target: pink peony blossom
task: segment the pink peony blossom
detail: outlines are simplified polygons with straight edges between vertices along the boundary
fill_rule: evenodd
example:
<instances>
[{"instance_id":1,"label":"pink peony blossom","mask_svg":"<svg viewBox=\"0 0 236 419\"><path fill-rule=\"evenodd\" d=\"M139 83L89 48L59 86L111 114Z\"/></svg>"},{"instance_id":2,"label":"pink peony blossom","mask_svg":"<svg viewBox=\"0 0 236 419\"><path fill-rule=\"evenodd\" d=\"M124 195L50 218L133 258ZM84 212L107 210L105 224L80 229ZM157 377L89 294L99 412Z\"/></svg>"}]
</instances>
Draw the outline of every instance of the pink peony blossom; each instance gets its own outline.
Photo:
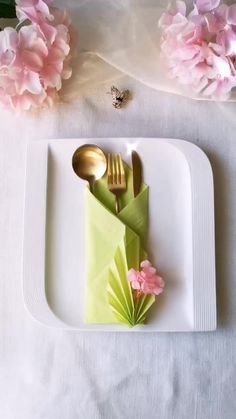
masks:
<instances>
[{"instance_id":1,"label":"pink peony blossom","mask_svg":"<svg viewBox=\"0 0 236 419\"><path fill-rule=\"evenodd\" d=\"M58 92L61 88L63 79L68 79L71 75L71 70L70 61L71 57L70 32L70 22L64 12L54 9L49 16L53 16L53 22L49 23L42 21L42 25L35 22L26 26L21 26L19 30L11 28L6 28L0 32L0 102L17 110L28 110L34 108L52 106L58 99ZM27 8L32 6L39 7L41 14L44 9L41 3L50 4L48 0L46 2L33 0L18 0L18 8L22 5Z\"/></svg>"},{"instance_id":2,"label":"pink peony blossom","mask_svg":"<svg viewBox=\"0 0 236 419\"><path fill-rule=\"evenodd\" d=\"M195 0L194 8L187 16L186 11L186 4L182 1L174 2L168 10L161 17L159 23L162 33L161 48L163 60L168 69L168 74L169 78L175 79L187 90L192 94L197 94L214 99L225 100L230 96L231 91L236 85L236 5L228 6L224 4L220 4L220 0Z\"/></svg>"},{"instance_id":3,"label":"pink peony blossom","mask_svg":"<svg viewBox=\"0 0 236 419\"><path fill-rule=\"evenodd\" d=\"M147 294L158 295L162 293L164 288L165 284L162 278L156 274L156 270L151 264L148 260L141 262L140 268L141 266L141 271L137 271L132 268L128 273L128 278L131 283L132 288L137 291L139 296Z\"/></svg>"}]
</instances>

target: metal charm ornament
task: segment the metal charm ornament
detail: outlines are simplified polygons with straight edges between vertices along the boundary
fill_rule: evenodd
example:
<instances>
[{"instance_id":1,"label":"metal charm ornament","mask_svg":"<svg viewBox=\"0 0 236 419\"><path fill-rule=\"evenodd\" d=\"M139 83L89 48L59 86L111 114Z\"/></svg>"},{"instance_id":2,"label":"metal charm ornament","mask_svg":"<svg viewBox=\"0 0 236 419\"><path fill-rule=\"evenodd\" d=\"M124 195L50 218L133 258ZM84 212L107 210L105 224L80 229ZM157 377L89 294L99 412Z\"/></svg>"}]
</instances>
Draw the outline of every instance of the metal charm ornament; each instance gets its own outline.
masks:
<instances>
[{"instance_id":1,"label":"metal charm ornament","mask_svg":"<svg viewBox=\"0 0 236 419\"><path fill-rule=\"evenodd\" d=\"M119 89L114 86L112 86L110 92L112 96L112 104L114 108L119 109L125 105L126 103L130 98L130 94L129 90L124 90L120 91Z\"/></svg>"}]
</instances>

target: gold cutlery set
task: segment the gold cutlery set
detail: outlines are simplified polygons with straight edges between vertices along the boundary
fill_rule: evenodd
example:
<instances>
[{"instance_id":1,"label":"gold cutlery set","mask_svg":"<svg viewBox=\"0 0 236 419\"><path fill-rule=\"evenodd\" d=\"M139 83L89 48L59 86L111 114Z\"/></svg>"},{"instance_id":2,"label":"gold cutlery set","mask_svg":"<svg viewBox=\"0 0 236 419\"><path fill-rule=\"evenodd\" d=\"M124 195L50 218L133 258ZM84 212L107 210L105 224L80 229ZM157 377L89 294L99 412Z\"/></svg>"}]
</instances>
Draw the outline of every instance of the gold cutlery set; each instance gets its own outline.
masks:
<instances>
[{"instance_id":1,"label":"gold cutlery set","mask_svg":"<svg viewBox=\"0 0 236 419\"><path fill-rule=\"evenodd\" d=\"M89 144L85 144L77 149L74 153L72 159L72 167L77 176L84 180L88 181L90 188L90 190L93 194L94 188L94 182L103 177L107 171L107 184L108 190L115 196L116 204L115 206L117 215L120 210L120 196L127 191L127 180L124 165L121 154L115 154L111 153L105 154L102 149L95 145ZM133 150L132 155L133 186L133 193L134 197L137 196L140 191L142 183L142 166L140 158L137 152Z\"/></svg>"}]
</instances>

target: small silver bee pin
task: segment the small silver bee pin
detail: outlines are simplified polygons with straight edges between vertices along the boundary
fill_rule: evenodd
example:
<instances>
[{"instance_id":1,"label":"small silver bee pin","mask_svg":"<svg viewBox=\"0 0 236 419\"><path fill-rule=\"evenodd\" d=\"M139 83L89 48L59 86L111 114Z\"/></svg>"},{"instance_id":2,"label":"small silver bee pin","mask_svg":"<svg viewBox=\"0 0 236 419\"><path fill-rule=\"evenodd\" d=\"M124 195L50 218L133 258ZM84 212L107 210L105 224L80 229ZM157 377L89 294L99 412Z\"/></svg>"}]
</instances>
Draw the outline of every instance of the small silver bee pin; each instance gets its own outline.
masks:
<instances>
[{"instance_id":1,"label":"small silver bee pin","mask_svg":"<svg viewBox=\"0 0 236 419\"><path fill-rule=\"evenodd\" d=\"M114 86L112 86L110 92L112 96L112 104L114 108L119 109L125 105L126 103L130 98L130 94L129 90L124 90L120 91L119 89Z\"/></svg>"}]
</instances>

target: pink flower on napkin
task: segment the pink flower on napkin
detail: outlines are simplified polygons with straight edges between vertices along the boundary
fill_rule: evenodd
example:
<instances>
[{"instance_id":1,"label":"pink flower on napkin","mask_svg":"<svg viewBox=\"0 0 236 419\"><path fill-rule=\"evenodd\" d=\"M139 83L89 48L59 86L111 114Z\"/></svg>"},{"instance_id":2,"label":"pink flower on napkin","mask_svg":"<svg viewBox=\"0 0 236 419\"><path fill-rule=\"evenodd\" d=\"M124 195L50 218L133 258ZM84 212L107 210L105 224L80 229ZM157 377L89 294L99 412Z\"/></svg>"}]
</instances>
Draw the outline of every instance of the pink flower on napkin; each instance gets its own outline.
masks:
<instances>
[{"instance_id":1,"label":"pink flower on napkin","mask_svg":"<svg viewBox=\"0 0 236 419\"><path fill-rule=\"evenodd\" d=\"M165 285L164 281L158 274L157 276L156 270L147 259L141 263L140 268L141 266L141 271L137 271L131 268L128 274L128 279L130 282L133 289L138 291L138 295L147 294L158 295L162 293Z\"/></svg>"}]
</instances>

